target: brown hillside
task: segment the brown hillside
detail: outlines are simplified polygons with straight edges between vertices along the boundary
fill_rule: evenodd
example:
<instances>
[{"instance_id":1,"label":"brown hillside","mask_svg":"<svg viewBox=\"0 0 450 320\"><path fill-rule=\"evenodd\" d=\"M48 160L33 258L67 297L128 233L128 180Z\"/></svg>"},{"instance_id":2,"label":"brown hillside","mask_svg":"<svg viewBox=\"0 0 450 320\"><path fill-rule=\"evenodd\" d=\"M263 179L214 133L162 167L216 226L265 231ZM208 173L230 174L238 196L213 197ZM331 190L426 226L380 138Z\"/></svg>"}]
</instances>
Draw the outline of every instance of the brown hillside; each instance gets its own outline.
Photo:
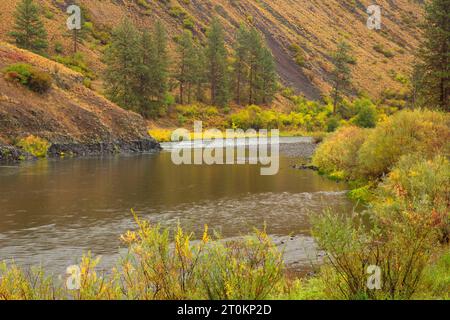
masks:
<instances>
[{"instance_id":1,"label":"brown hillside","mask_svg":"<svg viewBox=\"0 0 450 320\"><path fill-rule=\"evenodd\" d=\"M330 53L341 39L348 41L352 46L359 63L354 68L354 83L355 89L363 90L373 97L377 97L386 88L399 89L402 85L395 80L395 75L408 73L412 60L412 55L418 44L419 36L416 25L420 20L422 9L416 0L377 0L383 11L383 23L381 32L368 30L366 26L366 7L374 2L369 0L277 0L273 1L259 0L116 0L79 0L78 2L86 9L96 29L108 31L125 16L132 18L140 27L149 27L158 19L162 20L170 32L171 37L181 33L184 17L190 17L195 22L194 33L203 40L206 27L212 16L219 16L225 25L229 42L233 39L235 28L241 23L252 23L263 32L278 62L278 69L284 83L295 88L310 98L317 98L320 93L328 94L330 87ZM67 52L70 53L70 39L64 36L65 12L66 5L74 1L64 0L40 0L44 8L46 25L49 31L49 37L53 45L56 41L64 43ZM12 13L18 0L2 0L0 4L2 23L0 27L0 39L9 40L7 33L11 28L13 21ZM97 39L88 39L82 50L89 56L91 65L99 72L103 67L100 61L102 46ZM294 43L302 48L306 62L305 67L299 67L294 60L294 55L289 48ZM187 14L180 16L175 13L181 8Z\"/></svg>"},{"instance_id":2,"label":"brown hillside","mask_svg":"<svg viewBox=\"0 0 450 320\"><path fill-rule=\"evenodd\" d=\"M124 110L117 106L83 85L83 76L59 64L42 57L17 48L0 41L0 70L13 63L22 62L30 64L42 71L50 73L53 79L53 86L46 94L38 94L17 83L7 82L1 74L0 79L0 141L11 143L15 140L32 134L44 138L56 144L77 143L87 144L100 142L107 143L115 141L132 141L149 138L146 132L146 125L142 117L132 112Z\"/></svg>"}]
</instances>

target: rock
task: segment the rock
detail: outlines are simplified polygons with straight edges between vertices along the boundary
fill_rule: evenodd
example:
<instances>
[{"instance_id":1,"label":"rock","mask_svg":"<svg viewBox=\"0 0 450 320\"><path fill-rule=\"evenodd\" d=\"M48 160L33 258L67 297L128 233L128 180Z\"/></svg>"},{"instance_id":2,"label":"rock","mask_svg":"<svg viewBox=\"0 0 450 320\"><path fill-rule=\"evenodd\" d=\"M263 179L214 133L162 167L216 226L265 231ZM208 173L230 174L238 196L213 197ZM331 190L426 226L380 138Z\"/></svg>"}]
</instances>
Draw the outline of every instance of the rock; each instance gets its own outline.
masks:
<instances>
[{"instance_id":1,"label":"rock","mask_svg":"<svg viewBox=\"0 0 450 320\"><path fill-rule=\"evenodd\" d=\"M91 156L126 153L124 154L137 153L141 153L157 151L161 150L160 144L150 137L144 139L128 141L122 140L118 140L111 142L107 142L89 143L85 144L81 143L67 143L57 144L59 143L52 144L48 151L48 157L61 157L62 155L79 156Z\"/></svg>"},{"instance_id":2,"label":"rock","mask_svg":"<svg viewBox=\"0 0 450 320\"><path fill-rule=\"evenodd\" d=\"M309 170L318 171L319 169L319 168L313 165L309 165L301 164L299 165L295 165L291 166L295 169L302 170Z\"/></svg>"},{"instance_id":3,"label":"rock","mask_svg":"<svg viewBox=\"0 0 450 320\"><path fill-rule=\"evenodd\" d=\"M18 148L0 143L0 163L13 163L17 162L21 160L32 159L33 157L27 153Z\"/></svg>"}]
</instances>

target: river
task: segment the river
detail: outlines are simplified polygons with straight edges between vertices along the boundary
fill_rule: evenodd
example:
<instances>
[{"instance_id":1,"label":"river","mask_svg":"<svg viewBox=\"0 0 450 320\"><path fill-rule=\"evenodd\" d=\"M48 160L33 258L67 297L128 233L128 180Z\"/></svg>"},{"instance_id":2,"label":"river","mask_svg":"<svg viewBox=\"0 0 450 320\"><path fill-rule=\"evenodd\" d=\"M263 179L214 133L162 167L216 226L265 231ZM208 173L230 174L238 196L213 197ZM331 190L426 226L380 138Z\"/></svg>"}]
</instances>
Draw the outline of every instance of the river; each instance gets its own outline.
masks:
<instances>
[{"instance_id":1,"label":"river","mask_svg":"<svg viewBox=\"0 0 450 320\"><path fill-rule=\"evenodd\" d=\"M330 181L314 172L293 169L292 165L300 161L293 151L301 141L294 138L281 138L282 145L290 145L281 149L279 174L271 176L261 176L259 165L174 165L171 160L171 153L167 150L160 153L96 158L48 159L11 166L0 167L0 260L13 261L22 266L41 265L54 274L64 274L66 267L79 262L81 255L89 250L95 255L102 255L101 268L110 269L122 249L119 236L127 230L135 228L130 209L134 208L141 217L164 226L176 226L178 222L186 229L195 232L199 237L205 223L212 230L220 232L224 238L238 237L252 231L253 227L262 228L266 222L268 232L277 243L286 247L285 260L288 265L299 270L308 270L312 261L316 256L315 245L309 234L308 214L318 213L327 208L347 212L352 211L352 204L345 195L346 185Z\"/></svg>"}]
</instances>

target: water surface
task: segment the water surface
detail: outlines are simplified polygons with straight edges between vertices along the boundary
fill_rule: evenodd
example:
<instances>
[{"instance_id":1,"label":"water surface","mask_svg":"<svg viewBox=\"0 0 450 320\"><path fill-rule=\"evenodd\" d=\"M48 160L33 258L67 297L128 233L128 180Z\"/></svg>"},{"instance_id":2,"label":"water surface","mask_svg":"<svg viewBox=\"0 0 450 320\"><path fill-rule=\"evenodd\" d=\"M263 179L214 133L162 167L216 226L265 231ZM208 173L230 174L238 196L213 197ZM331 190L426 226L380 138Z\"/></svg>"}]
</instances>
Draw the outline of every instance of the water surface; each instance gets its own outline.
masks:
<instances>
[{"instance_id":1,"label":"water surface","mask_svg":"<svg viewBox=\"0 0 450 320\"><path fill-rule=\"evenodd\" d=\"M13 167L0 167L0 260L12 260L23 266L42 265L52 272L59 274L64 273L66 267L79 261L80 256L88 250L102 257L104 267L109 268L117 257L121 244L119 240L120 234L135 227L130 212L131 208L147 219L165 226L174 226L179 222L184 227L200 235L204 224L219 232L225 237L241 236L251 231L253 227L262 228L266 222L268 231L279 242L287 243L287 262L301 267L308 264L305 252L315 246L309 235L308 213L319 213L326 208L349 212L353 208L345 195L346 186L328 180L311 171L300 171L290 167L300 160L291 155L281 154L279 174L272 176L261 176L259 165L187 165L177 166L171 163L171 155L168 151L157 154L54 160L42 160ZM283 142L299 142L298 140L282 139Z\"/></svg>"}]
</instances>

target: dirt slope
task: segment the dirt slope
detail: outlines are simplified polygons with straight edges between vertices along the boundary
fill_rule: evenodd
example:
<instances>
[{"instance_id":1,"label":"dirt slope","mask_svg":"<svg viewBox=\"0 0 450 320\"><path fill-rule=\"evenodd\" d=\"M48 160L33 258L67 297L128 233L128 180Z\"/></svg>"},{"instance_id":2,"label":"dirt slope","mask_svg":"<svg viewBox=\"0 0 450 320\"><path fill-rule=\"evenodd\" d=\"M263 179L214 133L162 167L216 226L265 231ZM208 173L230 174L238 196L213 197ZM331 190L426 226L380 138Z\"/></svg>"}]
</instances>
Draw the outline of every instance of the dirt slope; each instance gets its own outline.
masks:
<instances>
[{"instance_id":1,"label":"dirt slope","mask_svg":"<svg viewBox=\"0 0 450 320\"><path fill-rule=\"evenodd\" d=\"M50 73L53 79L53 86L46 94L38 94L17 83L7 82L1 74L0 79L0 142L12 144L19 139L32 134L48 140L55 145L74 144L80 144L91 145L100 143L107 144L116 143L119 149L126 143L150 139L146 131L146 124L142 117L132 112L127 111L117 106L83 85L83 76L55 62L5 43L0 41L0 71L7 65L19 62L29 63L42 71Z\"/></svg>"},{"instance_id":2,"label":"dirt slope","mask_svg":"<svg viewBox=\"0 0 450 320\"><path fill-rule=\"evenodd\" d=\"M328 93L330 89L330 53L340 39L350 42L359 63L354 67L354 82L355 90L363 90L373 97L377 97L386 88L400 89L402 84L395 80L395 75L404 75L409 71L414 51L417 46L420 35L416 25L420 20L422 12L420 1L408 0L380 0L376 1L382 8L382 29L378 31L368 30L366 26L366 7L375 2L371 0L190 0L80 0L76 1L83 6L97 29L108 31L126 15L143 28L149 27L158 19L162 20L173 38L182 31L184 18L189 17L195 22L194 34L203 40L206 27L212 16L219 16L225 26L228 41L233 40L235 28L241 23L254 24L263 32L278 62L278 69L284 83L295 88L310 98L316 98L322 93ZM45 23L49 31L49 37L52 43L59 42L64 44L66 51L70 51L70 39L65 34L64 28L66 16L65 9L72 0L40 0L45 12ZM0 24L0 39L9 40L7 34L13 23L12 13L18 0L1 0L0 5L2 24ZM90 59L91 65L99 72L103 67L100 59L102 47L97 41L87 41L82 49ZM306 62L305 67L299 67L294 60L294 54L288 49L294 43L302 48ZM181 16L174 13L174 8L183 10L186 14Z\"/></svg>"}]
</instances>

